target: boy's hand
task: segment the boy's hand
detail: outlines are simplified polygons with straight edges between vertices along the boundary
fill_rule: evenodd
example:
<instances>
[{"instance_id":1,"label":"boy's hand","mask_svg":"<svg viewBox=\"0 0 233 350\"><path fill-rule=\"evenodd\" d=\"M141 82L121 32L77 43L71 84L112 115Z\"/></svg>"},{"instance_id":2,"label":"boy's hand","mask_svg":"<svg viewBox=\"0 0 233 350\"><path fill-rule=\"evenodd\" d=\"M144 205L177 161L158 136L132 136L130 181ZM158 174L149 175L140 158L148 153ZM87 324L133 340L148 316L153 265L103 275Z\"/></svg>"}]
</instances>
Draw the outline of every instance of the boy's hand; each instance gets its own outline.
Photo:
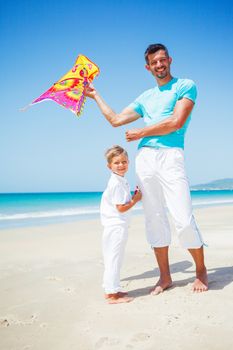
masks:
<instances>
[{"instance_id":1,"label":"boy's hand","mask_svg":"<svg viewBox=\"0 0 233 350\"><path fill-rule=\"evenodd\" d=\"M140 190L137 186L131 200L125 204L117 205L116 206L117 210L122 213L123 213L132 208L137 202L141 200L142 196L142 194Z\"/></svg>"},{"instance_id":2,"label":"boy's hand","mask_svg":"<svg viewBox=\"0 0 233 350\"><path fill-rule=\"evenodd\" d=\"M139 188L138 189L138 185L135 190L134 195L133 194L132 199L136 202L140 201L142 197L142 194Z\"/></svg>"}]
</instances>

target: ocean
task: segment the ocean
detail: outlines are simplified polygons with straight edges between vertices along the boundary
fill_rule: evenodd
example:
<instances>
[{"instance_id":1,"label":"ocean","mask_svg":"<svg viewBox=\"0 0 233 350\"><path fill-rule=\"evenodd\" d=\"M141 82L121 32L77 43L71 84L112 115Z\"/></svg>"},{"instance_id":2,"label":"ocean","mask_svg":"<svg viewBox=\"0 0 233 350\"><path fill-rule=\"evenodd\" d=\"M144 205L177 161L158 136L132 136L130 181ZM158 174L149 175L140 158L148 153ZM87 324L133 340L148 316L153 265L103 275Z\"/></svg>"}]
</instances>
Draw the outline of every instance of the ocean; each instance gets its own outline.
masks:
<instances>
[{"instance_id":1,"label":"ocean","mask_svg":"<svg viewBox=\"0 0 233 350\"><path fill-rule=\"evenodd\" d=\"M99 218L99 208L102 192L76 192L74 193L32 193L0 194L0 229L29 226L37 226L52 223L57 223ZM192 201L193 207L202 207L224 205L233 205L233 190L197 190L191 192ZM141 204L137 204L132 210L133 214L142 213L142 208Z\"/></svg>"}]
</instances>

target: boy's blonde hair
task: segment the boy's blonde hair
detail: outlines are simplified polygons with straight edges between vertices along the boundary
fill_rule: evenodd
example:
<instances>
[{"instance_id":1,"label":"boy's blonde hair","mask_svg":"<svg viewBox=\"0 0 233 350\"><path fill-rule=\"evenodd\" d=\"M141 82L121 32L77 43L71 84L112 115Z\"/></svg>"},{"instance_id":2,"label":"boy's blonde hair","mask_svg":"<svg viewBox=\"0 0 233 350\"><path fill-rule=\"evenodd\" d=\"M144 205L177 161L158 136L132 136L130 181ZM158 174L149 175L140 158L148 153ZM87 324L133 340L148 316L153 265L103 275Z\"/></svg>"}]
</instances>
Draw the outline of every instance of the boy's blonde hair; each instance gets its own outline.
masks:
<instances>
[{"instance_id":1,"label":"boy's blonde hair","mask_svg":"<svg viewBox=\"0 0 233 350\"><path fill-rule=\"evenodd\" d=\"M122 154L124 154L128 159L128 154L126 150L120 146L118 145L114 145L105 152L105 156L108 163L109 164L111 163L113 158Z\"/></svg>"}]
</instances>

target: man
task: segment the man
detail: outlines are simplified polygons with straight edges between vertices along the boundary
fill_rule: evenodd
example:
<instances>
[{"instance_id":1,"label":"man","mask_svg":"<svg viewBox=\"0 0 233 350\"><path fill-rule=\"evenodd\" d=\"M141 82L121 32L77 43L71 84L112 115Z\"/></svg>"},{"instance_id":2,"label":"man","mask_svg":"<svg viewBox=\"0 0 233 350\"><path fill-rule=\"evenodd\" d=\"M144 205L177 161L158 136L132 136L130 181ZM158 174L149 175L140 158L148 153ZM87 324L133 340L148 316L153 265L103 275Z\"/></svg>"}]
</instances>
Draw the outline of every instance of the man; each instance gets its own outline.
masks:
<instances>
[{"instance_id":1,"label":"man","mask_svg":"<svg viewBox=\"0 0 233 350\"><path fill-rule=\"evenodd\" d=\"M202 292L208 289L207 273L204 262L203 241L192 214L191 200L189 186L184 167L184 138L196 97L196 86L192 80L173 78L170 72L171 58L166 47L161 44L151 44L145 52L146 68L156 78L157 86L145 92L119 114L115 113L105 102L92 85L86 89L86 95L94 99L108 122L115 127L130 123L143 116L146 127L126 131L126 138L128 142L141 139L138 154L136 158L136 171L139 187L142 192L142 200L145 216L147 239L154 251L160 271L160 278L150 293L156 295L171 287L172 283L169 266L168 251L171 240L170 230L166 212L166 205L174 221L181 245L191 253L196 266L196 277L192 289L196 292Z\"/></svg>"}]
</instances>

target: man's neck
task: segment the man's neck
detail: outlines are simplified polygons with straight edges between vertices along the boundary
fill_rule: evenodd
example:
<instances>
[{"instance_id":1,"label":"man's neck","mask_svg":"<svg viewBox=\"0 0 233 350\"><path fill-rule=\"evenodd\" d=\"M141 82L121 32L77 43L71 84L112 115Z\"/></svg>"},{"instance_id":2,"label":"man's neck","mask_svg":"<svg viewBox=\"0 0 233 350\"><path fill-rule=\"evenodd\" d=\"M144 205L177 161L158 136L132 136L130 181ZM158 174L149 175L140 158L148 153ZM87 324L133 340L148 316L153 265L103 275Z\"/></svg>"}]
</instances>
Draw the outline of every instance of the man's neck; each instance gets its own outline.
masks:
<instances>
[{"instance_id":1,"label":"man's neck","mask_svg":"<svg viewBox=\"0 0 233 350\"><path fill-rule=\"evenodd\" d=\"M156 77L156 81L158 86L162 86L165 85L173 79L174 78L170 75L166 77L167 78L161 79Z\"/></svg>"}]
</instances>

